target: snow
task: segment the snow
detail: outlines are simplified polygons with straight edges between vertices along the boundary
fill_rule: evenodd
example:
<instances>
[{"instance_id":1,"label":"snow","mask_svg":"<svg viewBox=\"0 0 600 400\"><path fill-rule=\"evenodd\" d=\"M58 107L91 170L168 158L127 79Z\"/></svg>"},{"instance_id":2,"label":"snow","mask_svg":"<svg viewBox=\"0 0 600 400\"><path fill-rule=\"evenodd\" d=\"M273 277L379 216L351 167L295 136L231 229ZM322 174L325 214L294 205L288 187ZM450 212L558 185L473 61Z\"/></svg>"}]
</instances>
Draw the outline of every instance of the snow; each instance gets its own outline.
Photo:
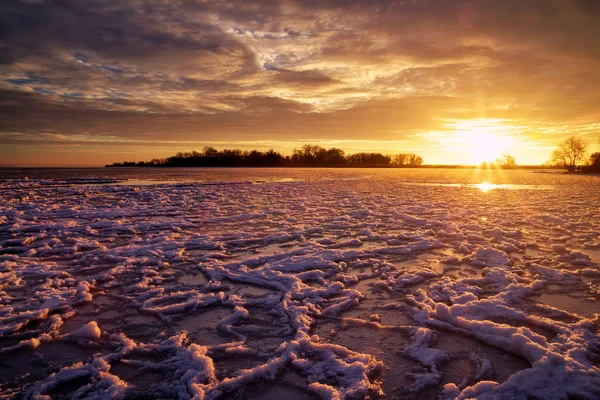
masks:
<instances>
[{"instance_id":1,"label":"snow","mask_svg":"<svg viewBox=\"0 0 600 400\"><path fill-rule=\"evenodd\" d=\"M78 338L89 339L101 339L101 331L96 321L91 321L85 325L80 328L72 334L72 337Z\"/></svg>"},{"instance_id":2,"label":"snow","mask_svg":"<svg viewBox=\"0 0 600 400\"><path fill-rule=\"evenodd\" d=\"M594 180L575 185L549 174L536 191L525 175L523 185L499 186L485 193L473 186L452 184L443 178L437 186L427 174L409 178L428 184L400 183L390 171L329 171L323 179L299 171L306 178L287 181L243 179L235 185L225 184L222 172L218 186L200 182L127 185L120 177L59 182L50 179L0 180L0 393L5 397L52 398L56 395L77 398L243 398L248 393L262 394L265 382L278 382L278 390L303 398L348 399L377 398L461 399L600 398L600 268L598 254L600 235L600 181ZM292 382L281 378L293 373L298 377Z\"/></svg>"}]
</instances>

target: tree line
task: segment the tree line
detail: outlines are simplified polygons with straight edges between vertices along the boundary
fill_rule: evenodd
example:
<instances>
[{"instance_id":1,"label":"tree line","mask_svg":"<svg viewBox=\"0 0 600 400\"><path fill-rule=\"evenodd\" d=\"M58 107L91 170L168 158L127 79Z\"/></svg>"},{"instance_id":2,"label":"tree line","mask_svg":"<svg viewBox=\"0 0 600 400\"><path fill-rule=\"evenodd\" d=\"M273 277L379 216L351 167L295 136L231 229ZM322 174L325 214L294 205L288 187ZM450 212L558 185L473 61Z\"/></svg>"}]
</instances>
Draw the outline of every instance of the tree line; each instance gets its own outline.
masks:
<instances>
[{"instance_id":1,"label":"tree line","mask_svg":"<svg viewBox=\"0 0 600 400\"><path fill-rule=\"evenodd\" d=\"M291 155L284 155L271 149L265 152L256 150L244 151L237 149L218 150L212 147L205 147L202 151L180 152L168 158L134 162L129 161L113 163L105 167L274 167L281 166L340 167L344 166L365 167L417 167L423 165L423 158L415 154L400 154L388 155L372 152L364 152L347 155L343 150L336 148L327 149L317 145L306 144L299 149L294 149Z\"/></svg>"}]
</instances>

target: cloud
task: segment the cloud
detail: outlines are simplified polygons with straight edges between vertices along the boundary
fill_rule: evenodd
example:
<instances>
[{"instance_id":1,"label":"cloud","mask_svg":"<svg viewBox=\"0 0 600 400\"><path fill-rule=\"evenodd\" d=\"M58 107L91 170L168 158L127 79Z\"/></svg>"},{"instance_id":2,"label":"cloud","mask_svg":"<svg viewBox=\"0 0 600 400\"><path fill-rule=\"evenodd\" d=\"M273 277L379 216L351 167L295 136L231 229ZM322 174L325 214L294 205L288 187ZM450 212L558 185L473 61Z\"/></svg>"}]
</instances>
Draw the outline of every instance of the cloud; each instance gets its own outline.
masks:
<instances>
[{"instance_id":1,"label":"cloud","mask_svg":"<svg viewBox=\"0 0 600 400\"><path fill-rule=\"evenodd\" d=\"M10 131L35 136L37 132L68 135L117 136L125 140L141 139L159 142L167 137L171 140L189 141L212 140L216 137L229 140L246 139L278 139L287 138L295 140L319 137L334 139L360 139L371 135L382 140L401 139L408 133L421 129L436 128L441 124L434 117L444 111L447 117L453 116L453 108L464 106L462 100L451 98L418 97L393 100L374 100L362 103L354 107L325 113L315 111L313 106L284 99L269 97L252 97L245 99L236 99L238 109L226 112L210 113L187 113L132 111L97 108L97 104L79 101L68 102L58 101L46 101L49 96L39 97L35 93L1 92L0 97L0 130L6 132L0 139L5 142L11 138ZM12 143L19 142L19 135L14 135Z\"/></svg>"},{"instance_id":2,"label":"cloud","mask_svg":"<svg viewBox=\"0 0 600 400\"><path fill-rule=\"evenodd\" d=\"M218 139L229 140L296 140L319 137L323 140L358 139L366 135L382 140L403 140L416 133L443 129L443 118L505 118L520 126L537 127L553 138L567 133L555 129L558 124L578 127L592 137L600 134L591 128L598 121L600 100L600 6L593 0L477 0L238 0L224 1L152 0L141 2L106 0L21 1L7 0L0 3L0 143L23 143L37 134L63 135L76 141L81 134L160 142L167 137L182 141Z\"/></svg>"}]
</instances>

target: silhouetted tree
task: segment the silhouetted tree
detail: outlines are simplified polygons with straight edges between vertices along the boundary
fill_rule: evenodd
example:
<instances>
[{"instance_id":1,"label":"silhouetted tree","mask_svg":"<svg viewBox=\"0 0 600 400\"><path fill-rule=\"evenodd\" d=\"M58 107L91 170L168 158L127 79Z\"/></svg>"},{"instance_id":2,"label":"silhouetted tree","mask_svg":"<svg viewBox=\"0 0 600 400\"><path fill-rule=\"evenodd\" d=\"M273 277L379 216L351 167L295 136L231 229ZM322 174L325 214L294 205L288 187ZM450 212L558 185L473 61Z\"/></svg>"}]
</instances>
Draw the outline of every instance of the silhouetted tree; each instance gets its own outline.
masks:
<instances>
[{"instance_id":1,"label":"silhouetted tree","mask_svg":"<svg viewBox=\"0 0 600 400\"><path fill-rule=\"evenodd\" d=\"M302 148L303 161L308 164L315 164L318 159L318 154L325 150L321 147L317 145L315 145L305 144Z\"/></svg>"},{"instance_id":2,"label":"silhouetted tree","mask_svg":"<svg viewBox=\"0 0 600 400\"><path fill-rule=\"evenodd\" d=\"M587 145L581 139L574 136L572 136L559 143L558 147L554 150L551 156L551 161L556 165L562 165L570 172L576 171L577 167L581 164L585 157Z\"/></svg>"},{"instance_id":3,"label":"silhouetted tree","mask_svg":"<svg viewBox=\"0 0 600 400\"><path fill-rule=\"evenodd\" d=\"M497 158L496 163L500 168L508 169L513 168L517 166L515 158L513 156L506 154L504 154Z\"/></svg>"},{"instance_id":4,"label":"silhouetted tree","mask_svg":"<svg viewBox=\"0 0 600 400\"><path fill-rule=\"evenodd\" d=\"M300 149L294 149L291 158L292 163L296 165L319 166L324 166L345 165L347 161L343 150L335 148L326 149L320 146L307 144Z\"/></svg>"},{"instance_id":5,"label":"silhouetted tree","mask_svg":"<svg viewBox=\"0 0 600 400\"><path fill-rule=\"evenodd\" d=\"M415 154L412 154L412 152L409 156L409 165L413 167L419 166L423 164L424 161L423 158Z\"/></svg>"},{"instance_id":6,"label":"silhouetted tree","mask_svg":"<svg viewBox=\"0 0 600 400\"><path fill-rule=\"evenodd\" d=\"M395 166L400 166L398 167L405 166L407 163L407 154L396 154L392 156L392 159L391 163Z\"/></svg>"},{"instance_id":7,"label":"silhouetted tree","mask_svg":"<svg viewBox=\"0 0 600 400\"><path fill-rule=\"evenodd\" d=\"M342 165L346 164L346 160L345 153L343 150L335 148L331 148L326 151L326 162L331 165Z\"/></svg>"},{"instance_id":8,"label":"silhouetted tree","mask_svg":"<svg viewBox=\"0 0 600 400\"><path fill-rule=\"evenodd\" d=\"M582 167L582 172L591 173L600 173L600 152L595 152L590 156L589 160L589 164L586 166Z\"/></svg>"},{"instance_id":9,"label":"silhouetted tree","mask_svg":"<svg viewBox=\"0 0 600 400\"><path fill-rule=\"evenodd\" d=\"M400 167L406 166L415 167L419 166L423 164L423 158L415 154L411 153L412 154L396 154L392 156L389 156L391 165L395 166Z\"/></svg>"},{"instance_id":10,"label":"silhouetted tree","mask_svg":"<svg viewBox=\"0 0 600 400\"><path fill-rule=\"evenodd\" d=\"M363 152L350 155L347 158L349 164L354 165L389 165L392 157L378 153L371 153Z\"/></svg>"},{"instance_id":11,"label":"silhouetted tree","mask_svg":"<svg viewBox=\"0 0 600 400\"><path fill-rule=\"evenodd\" d=\"M280 153L276 152L272 149L270 149L264 154L264 158L266 165L271 166L275 166L283 163L284 159L284 158Z\"/></svg>"}]
</instances>

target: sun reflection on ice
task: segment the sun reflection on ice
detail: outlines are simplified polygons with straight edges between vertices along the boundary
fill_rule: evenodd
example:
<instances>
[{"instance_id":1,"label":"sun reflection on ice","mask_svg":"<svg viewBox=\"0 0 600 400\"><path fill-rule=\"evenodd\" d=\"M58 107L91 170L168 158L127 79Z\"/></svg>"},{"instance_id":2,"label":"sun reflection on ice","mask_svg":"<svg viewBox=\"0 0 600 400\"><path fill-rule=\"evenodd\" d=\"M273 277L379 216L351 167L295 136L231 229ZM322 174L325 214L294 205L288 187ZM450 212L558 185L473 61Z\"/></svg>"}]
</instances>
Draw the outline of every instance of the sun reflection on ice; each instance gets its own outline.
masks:
<instances>
[{"instance_id":1,"label":"sun reflection on ice","mask_svg":"<svg viewBox=\"0 0 600 400\"><path fill-rule=\"evenodd\" d=\"M491 184L487 182L483 182L474 186L483 192L483 193L487 193L489 191L498 187L498 185Z\"/></svg>"}]
</instances>

